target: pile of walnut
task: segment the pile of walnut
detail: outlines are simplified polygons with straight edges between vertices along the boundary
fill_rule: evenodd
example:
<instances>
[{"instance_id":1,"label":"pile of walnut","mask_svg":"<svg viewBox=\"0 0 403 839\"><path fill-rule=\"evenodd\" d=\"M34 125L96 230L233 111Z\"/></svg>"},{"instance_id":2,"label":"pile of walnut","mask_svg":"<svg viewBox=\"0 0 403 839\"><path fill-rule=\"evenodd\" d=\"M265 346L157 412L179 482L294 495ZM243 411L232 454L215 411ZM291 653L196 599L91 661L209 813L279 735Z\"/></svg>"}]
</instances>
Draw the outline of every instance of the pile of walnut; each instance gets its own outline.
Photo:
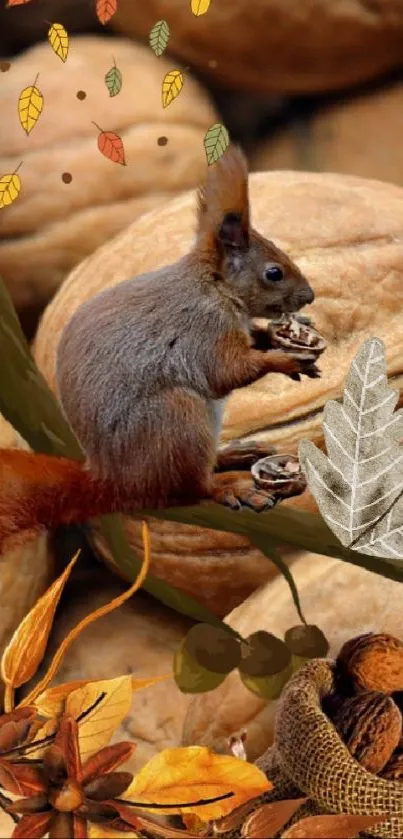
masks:
<instances>
[{"instance_id":1,"label":"pile of walnut","mask_svg":"<svg viewBox=\"0 0 403 839\"><path fill-rule=\"evenodd\" d=\"M335 663L335 692L324 700L323 709L332 722L354 758L369 772L391 781L403 781L403 737L402 724L403 702L403 643L391 635L370 633L350 640L342 648Z\"/></svg>"}]
</instances>

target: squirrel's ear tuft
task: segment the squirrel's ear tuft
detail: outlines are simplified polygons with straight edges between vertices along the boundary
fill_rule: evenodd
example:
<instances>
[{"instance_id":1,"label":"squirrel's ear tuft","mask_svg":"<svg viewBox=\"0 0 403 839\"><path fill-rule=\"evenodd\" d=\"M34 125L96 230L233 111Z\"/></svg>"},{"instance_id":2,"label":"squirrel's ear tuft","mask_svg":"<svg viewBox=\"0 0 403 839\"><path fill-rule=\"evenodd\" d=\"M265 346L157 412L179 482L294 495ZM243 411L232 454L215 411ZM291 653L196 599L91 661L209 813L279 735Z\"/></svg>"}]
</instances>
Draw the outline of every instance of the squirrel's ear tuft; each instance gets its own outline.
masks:
<instances>
[{"instance_id":1,"label":"squirrel's ear tuft","mask_svg":"<svg viewBox=\"0 0 403 839\"><path fill-rule=\"evenodd\" d=\"M199 239L203 239L211 248L219 246L238 248L244 248L248 245L250 222L249 214L248 173L246 160L242 152L238 147L230 145L221 158L209 167L205 184L198 192L198 205Z\"/></svg>"},{"instance_id":2,"label":"squirrel's ear tuft","mask_svg":"<svg viewBox=\"0 0 403 839\"><path fill-rule=\"evenodd\" d=\"M218 231L218 240L220 241L224 248L229 249L245 250L249 244L249 229L244 224L241 214L232 212L226 214Z\"/></svg>"}]
</instances>

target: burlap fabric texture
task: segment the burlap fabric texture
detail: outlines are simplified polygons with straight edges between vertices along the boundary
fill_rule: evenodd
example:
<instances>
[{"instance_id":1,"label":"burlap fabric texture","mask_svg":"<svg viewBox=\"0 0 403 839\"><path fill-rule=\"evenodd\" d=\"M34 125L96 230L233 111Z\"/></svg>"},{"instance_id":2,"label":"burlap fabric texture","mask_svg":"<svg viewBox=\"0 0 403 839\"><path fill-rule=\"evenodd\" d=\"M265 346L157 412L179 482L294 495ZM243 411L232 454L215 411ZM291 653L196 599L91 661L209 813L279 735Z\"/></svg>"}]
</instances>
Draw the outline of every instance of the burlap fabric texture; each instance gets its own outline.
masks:
<instances>
[{"instance_id":1,"label":"burlap fabric texture","mask_svg":"<svg viewBox=\"0 0 403 839\"><path fill-rule=\"evenodd\" d=\"M264 803L289 798L308 797L308 802L297 812L293 822L308 815L323 813L343 813L355 815L388 815L388 820L378 828L373 829L367 836L394 839L403 839L403 783L385 780L366 771L353 758L332 724L322 710L321 702L334 687L334 662L324 659L315 659L303 666L288 683L279 702L277 713L274 743L256 763L275 784L272 791L256 799L256 808ZM239 829L221 835L221 839L235 839L242 834Z\"/></svg>"}]
</instances>

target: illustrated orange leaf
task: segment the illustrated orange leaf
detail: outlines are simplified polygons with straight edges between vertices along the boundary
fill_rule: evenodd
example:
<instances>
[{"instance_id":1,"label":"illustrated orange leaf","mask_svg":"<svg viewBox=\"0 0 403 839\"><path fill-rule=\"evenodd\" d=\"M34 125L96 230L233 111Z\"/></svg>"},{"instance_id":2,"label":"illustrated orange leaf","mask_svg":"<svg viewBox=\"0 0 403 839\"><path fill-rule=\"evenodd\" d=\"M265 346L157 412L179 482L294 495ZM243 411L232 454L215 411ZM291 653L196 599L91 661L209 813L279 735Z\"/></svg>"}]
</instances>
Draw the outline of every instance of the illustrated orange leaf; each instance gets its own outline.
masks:
<instances>
[{"instance_id":1,"label":"illustrated orange leaf","mask_svg":"<svg viewBox=\"0 0 403 839\"><path fill-rule=\"evenodd\" d=\"M94 778L101 774L111 772L129 759L136 748L136 743L125 741L103 748L87 760L83 767L79 777L79 780L82 785L86 785L91 782Z\"/></svg>"},{"instance_id":2,"label":"illustrated orange leaf","mask_svg":"<svg viewBox=\"0 0 403 839\"><path fill-rule=\"evenodd\" d=\"M31 796L44 790L44 784L41 775L36 768L26 764L11 763L11 761L0 759L0 785L13 794L25 796Z\"/></svg>"},{"instance_id":3,"label":"illustrated orange leaf","mask_svg":"<svg viewBox=\"0 0 403 839\"><path fill-rule=\"evenodd\" d=\"M243 823L242 830L242 835L247 839L260 839L260 837L276 835L281 829L293 816L296 811L307 801L305 797L300 799L279 801L266 804L261 806L249 815Z\"/></svg>"},{"instance_id":4,"label":"illustrated orange leaf","mask_svg":"<svg viewBox=\"0 0 403 839\"><path fill-rule=\"evenodd\" d=\"M126 165L123 142L120 136L113 132L103 130L95 123L93 123L99 131L98 142L98 148L102 154L113 162L118 163L122 165Z\"/></svg>"},{"instance_id":5,"label":"illustrated orange leaf","mask_svg":"<svg viewBox=\"0 0 403 839\"><path fill-rule=\"evenodd\" d=\"M166 749L151 759L139 772L122 798L140 802L142 807L146 809L148 805L157 803L164 806L158 809L158 813L181 813L184 809L196 814L204 821L219 819L249 799L271 789L272 785L264 773L254 765L227 755L216 754L204 747L193 746L189 747ZM228 794L232 796L210 804L201 804L202 801Z\"/></svg>"},{"instance_id":6,"label":"illustrated orange leaf","mask_svg":"<svg viewBox=\"0 0 403 839\"><path fill-rule=\"evenodd\" d=\"M30 0L8 0L6 7L10 7L15 6L26 4L32 1Z\"/></svg>"},{"instance_id":7,"label":"illustrated orange leaf","mask_svg":"<svg viewBox=\"0 0 403 839\"><path fill-rule=\"evenodd\" d=\"M342 815L324 815L308 817L301 820L290 827L286 832L282 834L282 839L353 839L360 833L368 830L376 825L380 825L387 820L388 816L366 816L341 814Z\"/></svg>"},{"instance_id":8,"label":"illustrated orange leaf","mask_svg":"<svg viewBox=\"0 0 403 839\"><path fill-rule=\"evenodd\" d=\"M70 693L87 684L89 680L77 680L71 682L60 684L46 690L39 695L35 701L35 706L39 714L46 717L56 717L61 715L64 711L65 701Z\"/></svg>"},{"instance_id":9,"label":"illustrated orange leaf","mask_svg":"<svg viewBox=\"0 0 403 839\"><path fill-rule=\"evenodd\" d=\"M80 552L78 551L65 570L36 603L17 628L3 654L1 662L1 676L6 685L15 688L20 686L29 680L35 673L43 657L57 606L64 587ZM33 704L26 700L27 705ZM10 706L5 710L11 710Z\"/></svg>"},{"instance_id":10,"label":"illustrated orange leaf","mask_svg":"<svg viewBox=\"0 0 403 839\"><path fill-rule=\"evenodd\" d=\"M100 22L104 25L110 20L117 10L117 0L97 0L96 5L96 10L97 16Z\"/></svg>"},{"instance_id":11,"label":"illustrated orange leaf","mask_svg":"<svg viewBox=\"0 0 403 839\"><path fill-rule=\"evenodd\" d=\"M151 556L149 531L147 523L142 521L142 534L144 549L144 559L138 575L130 588L120 595L108 603L100 607L81 620L69 633L63 640L54 656L46 674L25 699L22 704L31 705L40 694L44 692L50 682L54 677L68 648L86 627L100 618L116 609L132 596L142 585L148 573L150 565L150 554Z\"/></svg>"},{"instance_id":12,"label":"illustrated orange leaf","mask_svg":"<svg viewBox=\"0 0 403 839\"><path fill-rule=\"evenodd\" d=\"M12 834L12 839L40 839L47 834L50 823L52 817L52 813L39 813L32 815L27 815L23 816L15 828Z\"/></svg>"}]
</instances>

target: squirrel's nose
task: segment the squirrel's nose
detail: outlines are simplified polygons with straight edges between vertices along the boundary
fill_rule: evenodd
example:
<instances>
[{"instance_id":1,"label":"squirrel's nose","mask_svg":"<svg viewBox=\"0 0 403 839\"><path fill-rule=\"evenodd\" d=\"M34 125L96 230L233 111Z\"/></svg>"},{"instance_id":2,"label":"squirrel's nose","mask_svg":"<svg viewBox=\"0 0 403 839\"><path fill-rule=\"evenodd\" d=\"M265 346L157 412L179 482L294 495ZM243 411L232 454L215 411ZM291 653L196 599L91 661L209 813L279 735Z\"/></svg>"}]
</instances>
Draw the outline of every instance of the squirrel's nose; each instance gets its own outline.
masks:
<instances>
[{"instance_id":1,"label":"squirrel's nose","mask_svg":"<svg viewBox=\"0 0 403 839\"><path fill-rule=\"evenodd\" d=\"M305 293L304 297L305 297L306 304L311 304L314 302L315 296L313 289L309 286L308 286Z\"/></svg>"}]
</instances>

